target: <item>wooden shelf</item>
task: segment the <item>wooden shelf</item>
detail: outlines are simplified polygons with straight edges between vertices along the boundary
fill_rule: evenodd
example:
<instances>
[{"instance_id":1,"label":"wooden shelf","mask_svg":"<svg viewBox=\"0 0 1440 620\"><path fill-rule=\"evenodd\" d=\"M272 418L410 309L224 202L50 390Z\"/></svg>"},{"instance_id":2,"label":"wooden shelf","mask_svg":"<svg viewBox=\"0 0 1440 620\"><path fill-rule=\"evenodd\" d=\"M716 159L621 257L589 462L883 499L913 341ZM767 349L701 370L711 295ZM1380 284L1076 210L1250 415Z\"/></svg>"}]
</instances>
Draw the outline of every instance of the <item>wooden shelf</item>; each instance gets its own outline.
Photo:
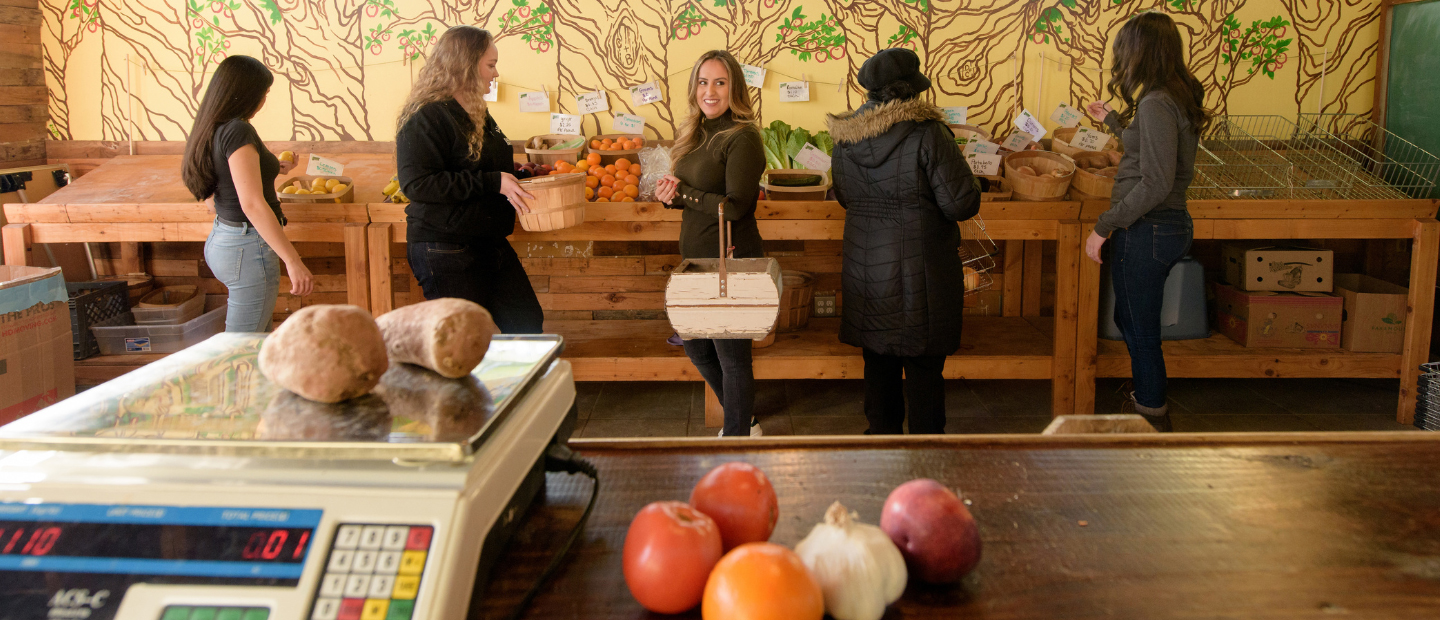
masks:
<instances>
[{"instance_id":1,"label":"wooden shelf","mask_svg":"<svg viewBox=\"0 0 1440 620\"><path fill-rule=\"evenodd\" d=\"M674 331L666 320L620 320L612 321L546 321L545 331L566 337L566 349L562 356L570 361L577 381L652 380L701 380L681 348L665 342ZM967 378L1052 379L1053 322L1049 317L966 317L964 326L961 351L947 360L945 372L946 378ZM838 341L840 319L811 319L806 329L796 332L779 334L774 345L754 351L754 366L756 379L823 379L864 377L861 350Z\"/></svg>"},{"instance_id":2,"label":"wooden shelf","mask_svg":"<svg viewBox=\"0 0 1440 620\"><path fill-rule=\"evenodd\" d=\"M75 379L77 388L92 387L118 377L167 356L167 354L101 355L75 361Z\"/></svg>"},{"instance_id":3,"label":"wooden shelf","mask_svg":"<svg viewBox=\"0 0 1440 620\"><path fill-rule=\"evenodd\" d=\"M1355 378L1399 378L1401 374L1402 354L1358 353L1342 349L1246 348L1223 334L1215 334L1204 339L1163 342L1163 348L1168 376L1196 378L1324 378L1334 377ZM1124 342L1100 339L1097 377L1131 377L1130 359Z\"/></svg>"}]
</instances>

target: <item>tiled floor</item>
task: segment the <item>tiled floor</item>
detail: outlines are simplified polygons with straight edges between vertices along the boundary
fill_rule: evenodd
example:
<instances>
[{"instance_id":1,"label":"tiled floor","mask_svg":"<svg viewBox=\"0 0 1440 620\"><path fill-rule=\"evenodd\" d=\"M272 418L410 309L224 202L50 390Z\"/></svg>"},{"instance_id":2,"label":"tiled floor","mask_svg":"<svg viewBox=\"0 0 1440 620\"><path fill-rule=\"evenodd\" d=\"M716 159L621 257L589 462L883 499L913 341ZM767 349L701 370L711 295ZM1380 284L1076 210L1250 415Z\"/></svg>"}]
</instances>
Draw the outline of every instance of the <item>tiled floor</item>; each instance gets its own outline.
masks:
<instances>
[{"instance_id":1,"label":"tiled floor","mask_svg":"<svg viewBox=\"0 0 1440 620\"><path fill-rule=\"evenodd\" d=\"M1398 382L1393 380L1280 379L1268 380L1171 379L1169 393L1175 431L1186 432L1416 430L1395 422ZM715 435L719 429L704 427L704 397L701 383L639 382L578 382L580 423L576 437L650 437ZM863 415L863 380L778 380L758 382L755 410L766 435L835 435L860 434L868 427ZM1048 381L955 380L946 382L947 433L1038 433L1050 422ZM1097 413L1119 412L1121 380L1102 380L1098 386Z\"/></svg>"}]
</instances>

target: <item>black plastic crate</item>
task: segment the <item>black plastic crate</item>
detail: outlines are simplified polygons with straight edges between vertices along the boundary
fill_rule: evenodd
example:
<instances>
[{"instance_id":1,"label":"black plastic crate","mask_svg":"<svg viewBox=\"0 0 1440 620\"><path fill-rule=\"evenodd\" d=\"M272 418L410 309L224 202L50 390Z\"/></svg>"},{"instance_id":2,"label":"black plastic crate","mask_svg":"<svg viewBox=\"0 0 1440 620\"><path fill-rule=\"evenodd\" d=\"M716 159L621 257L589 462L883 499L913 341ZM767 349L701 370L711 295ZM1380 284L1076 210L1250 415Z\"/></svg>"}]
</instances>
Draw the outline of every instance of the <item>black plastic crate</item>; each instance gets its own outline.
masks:
<instances>
[{"instance_id":1,"label":"black plastic crate","mask_svg":"<svg viewBox=\"0 0 1440 620\"><path fill-rule=\"evenodd\" d=\"M72 331L72 337L74 360L80 360L99 354L98 344L90 328L99 323L129 310L128 299L128 285L126 281L100 281L67 283Z\"/></svg>"}]
</instances>

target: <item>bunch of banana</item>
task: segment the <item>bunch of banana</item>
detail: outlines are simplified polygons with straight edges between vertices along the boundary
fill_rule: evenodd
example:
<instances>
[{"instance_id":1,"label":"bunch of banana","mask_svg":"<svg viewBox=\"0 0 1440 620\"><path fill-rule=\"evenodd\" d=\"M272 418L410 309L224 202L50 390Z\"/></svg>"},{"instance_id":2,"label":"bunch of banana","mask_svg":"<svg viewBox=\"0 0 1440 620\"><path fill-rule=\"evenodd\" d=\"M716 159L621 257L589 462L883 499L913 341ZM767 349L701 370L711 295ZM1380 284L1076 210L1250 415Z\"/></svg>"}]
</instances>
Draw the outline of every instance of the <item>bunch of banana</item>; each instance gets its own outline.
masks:
<instances>
[{"instance_id":1,"label":"bunch of banana","mask_svg":"<svg viewBox=\"0 0 1440 620\"><path fill-rule=\"evenodd\" d=\"M410 202L400 189L400 185L397 176L392 176L390 182L382 189L382 193L388 197L392 203L401 204Z\"/></svg>"}]
</instances>

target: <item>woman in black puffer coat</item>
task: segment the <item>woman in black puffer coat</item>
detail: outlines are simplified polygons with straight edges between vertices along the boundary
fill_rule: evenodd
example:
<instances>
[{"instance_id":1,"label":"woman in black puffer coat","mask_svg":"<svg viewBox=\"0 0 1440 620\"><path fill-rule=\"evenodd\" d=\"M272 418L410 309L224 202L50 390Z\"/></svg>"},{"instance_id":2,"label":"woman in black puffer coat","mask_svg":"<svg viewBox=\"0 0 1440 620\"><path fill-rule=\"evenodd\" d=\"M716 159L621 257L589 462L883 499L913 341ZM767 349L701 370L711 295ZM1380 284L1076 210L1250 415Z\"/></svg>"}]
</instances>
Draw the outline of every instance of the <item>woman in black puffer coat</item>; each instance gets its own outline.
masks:
<instances>
[{"instance_id":1,"label":"woman in black puffer coat","mask_svg":"<svg viewBox=\"0 0 1440 620\"><path fill-rule=\"evenodd\" d=\"M864 62L857 81L869 91L869 101L857 110L827 119L834 144L832 171L837 200L847 210L844 234L841 341L862 348L865 363L867 434L900 434L906 405L909 400L909 432L919 434L944 433L945 418L943 368L946 356L959 349L965 288L958 223L976 215L982 191L958 148L939 108L916 97L931 85L919 71L919 58L908 49L887 49Z\"/></svg>"}]
</instances>

